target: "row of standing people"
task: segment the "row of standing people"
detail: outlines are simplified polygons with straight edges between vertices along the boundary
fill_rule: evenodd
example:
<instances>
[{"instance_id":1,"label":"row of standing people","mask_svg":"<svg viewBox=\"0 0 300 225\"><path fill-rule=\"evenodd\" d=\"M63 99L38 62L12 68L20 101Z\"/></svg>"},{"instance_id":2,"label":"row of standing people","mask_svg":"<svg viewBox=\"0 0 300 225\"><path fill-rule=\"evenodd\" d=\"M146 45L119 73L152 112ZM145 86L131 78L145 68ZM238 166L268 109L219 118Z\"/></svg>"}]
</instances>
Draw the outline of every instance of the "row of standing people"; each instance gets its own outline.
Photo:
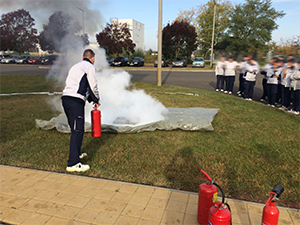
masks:
<instances>
[{"instance_id":1,"label":"row of standing people","mask_svg":"<svg viewBox=\"0 0 300 225\"><path fill-rule=\"evenodd\" d=\"M226 94L232 94L236 71L239 71L239 89L237 93L238 95L247 100L252 100L254 88L256 81L256 76L261 73L264 77L262 82L263 88L263 95L260 101L268 101L268 105L275 108L275 102L281 105L280 109L287 110L292 106L293 107L289 111L299 116L300 104L299 100L300 88L300 63L295 63L294 55L289 55L286 64L284 64L284 57L273 58L272 61L260 70L259 65L254 57L250 57L247 55L243 55L243 62L237 63L231 55L226 62L226 57L222 56L220 61L217 63L215 73L217 77L216 91L220 91Z\"/></svg>"}]
</instances>

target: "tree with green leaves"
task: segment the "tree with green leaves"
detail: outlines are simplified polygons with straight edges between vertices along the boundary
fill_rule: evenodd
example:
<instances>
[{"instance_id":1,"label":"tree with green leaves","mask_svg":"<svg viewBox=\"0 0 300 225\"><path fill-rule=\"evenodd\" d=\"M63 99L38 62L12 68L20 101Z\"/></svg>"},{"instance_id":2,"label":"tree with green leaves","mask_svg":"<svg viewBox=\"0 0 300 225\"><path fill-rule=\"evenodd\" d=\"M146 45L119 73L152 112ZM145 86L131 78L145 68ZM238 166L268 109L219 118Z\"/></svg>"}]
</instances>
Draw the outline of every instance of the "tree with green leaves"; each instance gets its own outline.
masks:
<instances>
[{"instance_id":1,"label":"tree with green leaves","mask_svg":"<svg viewBox=\"0 0 300 225\"><path fill-rule=\"evenodd\" d=\"M43 25L43 30L40 35L40 45L42 50L50 52L54 51L66 53L68 49L75 47L82 46L89 44L88 38L87 34L83 35L79 34L80 30L82 29L78 21L75 20L70 16L68 14L61 11L58 11L51 15L49 19L48 23Z\"/></svg>"},{"instance_id":2,"label":"tree with green leaves","mask_svg":"<svg viewBox=\"0 0 300 225\"><path fill-rule=\"evenodd\" d=\"M230 24L229 28L227 32L227 37L223 40L228 44L225 44L226 50L231 52L236 55L242 52L247 52L255 54L259 51L265 51L268 47L268 42L270 42L272 38L272 31L278 28L278 26L275 21L275 20L284 16L286 14L282 11L276 11L272 6L272 0L246 0L245 3L236 5L233 11L230 16Z\"/></svg>"},{"instance_id":3,"label":"tree with green leaves","mask_svg":"<svg viewBox=\"0 0 300 225\"><path fill-rule=\"evenodd\" d=\"M31 16L29 12L23 9L19 9L19 10L11 12L6 14L2 14L0 22L0 49L5 51L9 49L17 52L20 54L35 49L38 42L37 30L33 26L35 25L34 20Z\"/></svg>"},{"instance_id":4,"label":"tree with green leaves","mask_svg":"<svg viewBox=\"0 0 300 225\"><path fill-rule=\"evenodd\" d=\"M229 16L233 9L232 4L228 1L219 2L215 2L212 0L205 4L198 7L198 12L195 21L196 30L198 35L198 47L202 55L205 56L211 48L212 38L213 26L214 4L216 4L215 29L214 34L214 46L218 44L223 38L223 35L229 26L229 20L230 20Z\"/></svg>"},{"instance_id":5,"label":"tree with green leaves","mask_svg":"<svg viewBox=\"0 0 300 225\"><path fill-rule=\"evenodd\" d=\"M170 24L169 24L165 27L164 28L162 32L162 47L163 55L167 58L169 59L180 56L190 57L190 56L197 46L196 43L196 39L197 35L195 29L195 27L186 21L184 20L179 21L177 20Z\"/></svg>"},{"instance_id":6,"label":"tree with green leaves","mask_svg":"<svg viewBox=\"0 0 300 225\"><path fill-rule=\"evenodd\" d=\"M117 54L118 57L121 53L125 53L126 55L130 55L130 53L134 53L135 51L134 49L136 45L132 42L130 31L127 23L118 23L114 22L110 24L107 23L105 29L104 27L103 31L98 34L96 34L96 38L99 45L105 49L107 54L110 55Z\"/></svg>"}]
</instances>

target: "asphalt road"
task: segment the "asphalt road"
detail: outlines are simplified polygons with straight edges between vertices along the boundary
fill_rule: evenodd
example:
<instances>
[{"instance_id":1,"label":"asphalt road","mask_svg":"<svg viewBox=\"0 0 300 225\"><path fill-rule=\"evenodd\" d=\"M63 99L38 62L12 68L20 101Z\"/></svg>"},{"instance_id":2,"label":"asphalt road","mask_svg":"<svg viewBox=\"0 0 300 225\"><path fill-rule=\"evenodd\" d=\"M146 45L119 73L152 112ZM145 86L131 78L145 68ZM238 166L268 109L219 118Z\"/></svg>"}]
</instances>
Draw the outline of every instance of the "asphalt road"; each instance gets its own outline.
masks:
<instances>
[{"instance_id":1,"label":"asphalt road","mask_svg":"<svg viewBox=\"0 0 300 225\"><path fill-rule=\"evenodd\" d=\"M171 68L163 69L162 74L161 80L163 85L170 85L193 88L196 88L209 91L215 91L216 79L213 71L201 71L196 69L194 70L180 70L169 67ZM15 75L47 75L49 71L49 67L42 67L38 65L32 65L4 64L0 64L0 74ZM132 81L138 81L152 83L157 83L157 71L152 67L140 69L122 67L126 70L132 75ZM259 100L262 95L262 76L258 75L257 78L256 84L254 88L254 93L253 100L259 101ZM236 80L234 86L234 92L235 97L238 90L238 76L236 76Z\"/></svg>"}]
</instances>

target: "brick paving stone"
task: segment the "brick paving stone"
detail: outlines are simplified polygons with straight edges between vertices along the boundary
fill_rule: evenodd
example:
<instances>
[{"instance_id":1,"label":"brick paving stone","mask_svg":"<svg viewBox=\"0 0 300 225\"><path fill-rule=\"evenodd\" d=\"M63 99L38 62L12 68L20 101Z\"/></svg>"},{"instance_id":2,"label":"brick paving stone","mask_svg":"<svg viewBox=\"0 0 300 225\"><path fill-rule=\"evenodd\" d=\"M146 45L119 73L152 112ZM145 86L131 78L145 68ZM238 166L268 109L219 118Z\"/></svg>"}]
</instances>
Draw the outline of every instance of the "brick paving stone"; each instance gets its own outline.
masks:
<instances>
[{"instance_id":1,"label":"brick paving stone","mask_svg":"<svg viewBox=\"0 0 300 225\"><path fill-rule=\"evenodd\" d=\"M65 203L70 201L70 199L71 199L76 195L72 194L69 194L61 192L58 193L58 194L53 197L53 198L48 201L51 202L63 204L65 204Z\"/></svg>"},{"instance_id":2,"label":"brick paving stone","mask_svg":"<svg viewBox=\"0 0 300 225\"><path fill-rule=\"evenodd\" d=\"M155 189L153 194L152 197L157 198L169 199L170 196L172 192L168 190L156 189Z\"/></svg>"},{"instance_id":3,"label":"brick paving stone","mask_svg":"<svg viewBox=\"0 0 300 225\"><path fill-rule=\"evenodd\" d=\"M72 219L78 214L81 209L81 208L71 206L67 205L65 205L54 215L57 217L59 217L67 219Z\"/></svg>"},{"instance_id":4,"label":"brick paving stone","mask_svg":"<svg viewBox=\"0 0 300 225\"><path fill-rule=\"evenodd\" d=\"M176 192L172 192L170 199L170 201L174 201L187 202L189 197L189 194L185 193L178 192L174 191Z\"/></svg>"},{"instance_id":5,"label":"brick paving stone","mask_svg":"<svg viewBox=\"0 0 300 225\"><path fill-rule=\"evenodd\" d=\"M16 210L10 207L8 207L0 206L0 220L2 220L6 217L8 216Z\"/></svg>"},{"instance_id":6,"label":"brick paving stone","mask_svg":"<svg viewBox=\"0 0 300 225\"><path fill-rule=\"evenodd\" d=\"M165 211L161 221L161 224L177 224L179 225L183 223L184 215L184 213L174 212L169 211Z\"/></svg>"},{"instance_id":7,"label":"brick paving stone","mask_svg":"<svg viewBox=\"0 0 300 225\"><path fill-rule=\"evenodd\" d=\"M112 213L106 212L100 212L100 214L96 216L95 221L94 219L93 224L102 224L100 225L107 224L114 224L117 219L118 219L119 215L119 214Z\"/></svg>"},{"instance_id":8,"label":"brick paving stone","mask_svg":"<svg viewBox=\"0 0 300 225\"><path fill-rule=\"evenodd\" d=\"M23 225L34 225L36 224L41 225L46 223L46 222L52 217L48 215L38 214L37 215L36 213L32 215L27 218L26 219L25 221L20 224Z\"/></svg>"},{"instance_id":9,"label":"brick paving stone","mask_svg":"<svg viewBox=\"0 0 300 225\"><path fill-rule=\"evenodd\" d=\"M197 214L198 212L198 205L196 204L187 204L186 210L185 213L188 214Z\"/></svg>"},{"instance_id":10,"label":"brick paving stone","mask_svg":"<svg viewBox=\"0 0 300 225\"><path fill-rule=\"evenodd\" d=\"M297 211L292 211L290 210L288 211L290 216L292 220L295 225L298 224L300 224L300 214L299 210Z\"/></svg>"},{"instance_id":11,"label":"brick paving stone","mask_svg":"<svg viewBox=\"0 0 300 225\"><path fill-rule=\"evenodd\" d=\"M91 223L96 219L100 212L98 211L93 210L89 209L82 209L75 217L75 221L77 220L82 222Z\"/></svg>"},{"instance_id":12,"label":"brick paving stone","mask_svg":"<svg viewBox=\"0 0 300 225\"><path fill-rule=\"evenodd\" d=\"M167 208L166 206L166 211L174 212L179 213L185 213L187 205L185 202L180 202L172 200L171 199L168 203Z\"/></svg>"},{"instance_id":13,"label":"brick paving stone","mask_svg":"<svg viewBox=\"0 0 300 225\"><path fill-rule=\"evenodd\" d=\"M107 181L106 181L98 179L93 179L89 184L90 187L96 187L100 189L106 184L109 182Z\"/></svg>"},{"instance_id":14,"label":"brick paving stone","mask_svg":"<svg viewBox=\"0 0 300 225\"><path fill-rule=\"evenodd\" d=\"M115 190L108 190L103 189L99 190L95 195L94 198L97 198L109 200L117 193Z\"/></svg>"},{"instance_id":15,"label":"brick paving stone","mask_svg":"<svg viewBox=\"0 0 300 225\"><path fill-rule=\"evenodd\" d=\"M64 189L60 191L66 193L69 193L77 194L84 189L84 186L74 185L75 184L71 184L69 185Z\"/></svg>"},{"instance_id":16,"label":"brick paving stone","mask_svg":"<svg viewBox=\"0 0 300 225\"><path fill-rule=\"evenodd\" d=\"M30 212L35 212L44 207L46 207L47 202L38 200L30 199L32 200L30 200L20 207L21 210L32 211Z\"/></svg>"},{"instance_id":17,"label":"brick paving stone","mask_svg":"<svg viewBox=\"0 0 300 225\"><path fill-rule=\"evenodd\" d=\"M163 211L159 209L154 208L150 208L146 207L141 217L143 219L155 221L160 222L163 215L164 211Z\"/></svg>"},{"instance_id":18,"label":"brick paving stone","mask_svg":"<svg viewBox=\"0 0 300 225\"><path fill-rule=\"evenodd\" d=\"M199 225L198 221L197 220L197 214L186 214L184 218L183 225Z\"/></svg>"},{"instance_id":19,"label":"brick paving stone","mask_svg":"<svg viewBox=\"0 0 300 225\"><path fill-rule=\"evenodd\" d=\"M129 202L129 204L138 205L145 207L148 203L150 199L150 197L149 196L145 196L133 195Z\"/></svg>"},{"instance_id":20,"label":"brick paving stone","mask_svg":"<svg viewBox=\"0 0 300 225\"><path fill-rule=\"evenodd\" d=\"M46 224L49 225L68 225L70 221L69 220L69 219L60 218L56 217L53 217L49 219Z\"/></svg>"},{"instance_id":21,"label":"brick paving stone","mask_svg":"<svg viewBox=\"0 0 300 225\"><path fill-rule=\"evenodd\" d=\"M113 182L108 182L101 188L104 190L117 191L121 188L122 184L123 183Z\"/></svg>"},{"instance_id":22,"label":"brick paving stone","mask_svg":"<svg viewBox=\"0 0 300 225\"><path fill-rule=\"evenodd\" d=\"M60 210L64 205L62 204L47 202L46 204L42 205L40 209L36 212L43 214L50 215L52 216L59 212Z\"/></svg>"},{"instance_id":23,"label":"brick paving stone","mask_svg":"<svg viewBox=\"0 0 300 225\"><path fill-rule=\"evenodd\" d=\"M188 203L193 204L198 204L198 194L190 194L189 196Z\"/></svg>"},{"instance_id":24,"label":"brick paving stone","mask_svg":"<svg viewBox=\"0 0 300 225\"><path fill-rule=\"evenodd\" d=\"M43 180L55 182L58 181L63 177L65 176L62 174L54 173L50 173L49 175L44 177Z\"/></svg>"},{"instance_id":25,"label":"brick paving stone","mask_svg":"<svg viewBox=\"0 0 300 225\"><path fill-rule=\"evenodd\" d=\"M115 225L136 225L138 223L139 219L137 218L126 216L120 215L117 220L114 224Z\"/></svg>"},{"instance_id":26,"label":"brick paving stone","mask_svg":"<svg viewBox=\"0 0 300 225\"><path fill-rule=\"evenodd\" d=\"M91 199L92 198L90 198L83 196L75 195L74 197L69 200L66 204L72 206L78 207L80 208L84 208Z\"/></svg>"},{"instance_id":27,"label":"brick paving stone","mask_svg":"<svg viewBox=\"0 0 300 225\"><path fill-rule=\"evenodd\" d=\"M9 207L15 209L19 208L20 207L28 201L29 199L23 197L10 195L0 194L0 201L1 206L4 206Z\"/></svg>"},{"instance_id":28,"label":"brick paving stone","mask_svg":"<svg viewBox=\"0 0 300 225\"><path fill-rule=\"evenodd\" d=\"M168 199L165 199L152 197L149 201L147 207L156 208L163 210L165 210L166 207L168 203Z\"/></svg>"},{"instance_id":29,"label":"brick paving stone","mask_svg":"<svg viewBox=\"0 0 300 225\"><path fill-rule=\"evenodd\" d=\"M38 189L37 191L36 189L36 193L35 196L31 197L36 200L48 201L54 198L58 193L57 191L43 190Z\"/></svg>"},{"instance_id":30,"label":"brick paving stone","mask_svg":"<svg viewBox=\"0 0 300 225\"><path fill-rule=\"evenodd\" d=\"M136 190L135 195L140 195L149 197L152 196L153 193L155 189L150 187L145 187L141 186Z\"/></svg>"},{"instance_id":31,"label":"brick paving stone","mask_svg":"<svg viewBox=\"0 0 300 225\"><path fill-rule=\"evenodd\" d=\"M91 184L91 179L85 178L86 177L81 177L75 180L75 181L70 184L71 185L85 186L83 187L87 186L90 182Z\"/></svg>"},{"instance_id":32,"label":"brick paving stone","mask_svg":"<svg viewBox=\"0 0 300 225\"><path fill-rule=\"evenodd\" d=\"M121 214L121 215L135 217L140 218L143 213L145 208L143 206L135 205L128 204L125 208Z\"/></svg>"},{"instance_id":33,"label":"brick paving stone","mask_svg":"<svg viewBox=\"0 0 300 225\"><path fill-rule=\"evenodd\" d=\"M119 192L122 193L134 194L138 188L138 186L136 185L125 184L121 186Z\"/></svg>"},{"instance_id":34,"label":"brick paving stone","mask_svg":"<svg viewBox=\"0 0 300 225\"><path fill-rule=\"evenodd\" d=\"M140 219L137 224L138 225L160 225L160 222L149 220L144 219Z\"/></svg>"},{"instance_id":35,"label":"brick paving stone","mask_svg":"<svg viewBox=\"0 0 300 225\"><path fill-rule=\"evenodd\" d=\"M126 205L126 203L118 202L108 202L104 208L104 209L102 210L107 212L120 214L122 212Z\"/></svg>"},{"instance_id":36,"label":"brick paving stone","mask_svg":"<svg viewBox=\"0 0 300 225\"><path fill-rule=\"evenodd\" d=\"M88 209L90 209L98 211L100 211L104 209L108 203L108 200L100 199L92 199L86 204L85 208Z\"/></svg>"},{"instance_id":37,"label":"brick paving stone","mask_svg":"<svg viewBox=\"0 0 300 225\"><path fill-rule=\"evenodd\" d=\"M125 193L117 192L111 199L110 201L123 202L127 203L131 199L133 195L128 193Z\"/></svg>"},{"instance_id":38,"label":"brick paving stone","mask_svg":"<svg viewBox=\"0 0 300 225\"><path fill-rule=\"evenodd\" d=\"M83 196L92 197L96 195L96 194L100 189L97 187L92 187L89 185L87 186L85 186L82 190L78 192L78 194Z\"/></svg>"},{"instance_id":39,"label":"brick paving stone","mask_svg":"<svg viewBox=\"0 0 300 225\"><path fill-rule=\"evenodd\" d=\"M3 221L7 223L14 224L20 224L24 221L29 217L35 214L32 212L18 210L14 210L13 213L12 213L6 217L5 217Z\"/></svg>"}]
</instances>

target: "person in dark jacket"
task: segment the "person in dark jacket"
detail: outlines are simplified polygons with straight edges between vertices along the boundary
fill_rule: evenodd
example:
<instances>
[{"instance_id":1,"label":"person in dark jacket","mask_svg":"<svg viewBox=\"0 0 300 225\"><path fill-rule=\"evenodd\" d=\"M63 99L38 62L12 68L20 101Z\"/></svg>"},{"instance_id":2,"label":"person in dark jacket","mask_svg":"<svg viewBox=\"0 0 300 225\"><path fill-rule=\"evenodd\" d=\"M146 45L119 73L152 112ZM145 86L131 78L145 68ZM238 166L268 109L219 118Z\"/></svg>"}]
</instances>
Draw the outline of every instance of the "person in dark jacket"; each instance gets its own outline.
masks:
<instances>
[{"instance_id":1,"label":"person in dark jacket","mask_svg":"<svg viewBox=\"0 0 300 225\"><path fill-rule=\"evenodd\" d=\"M66 81L65 87L63 91L62 102L63 107L68 120L68 123L71 129L70 143L68 164L66 170L70 172L83 172L89 169L89 165L84 165L80 163L80 159L88 155L85 153L81 153L81 147L83 139L85 119L84 118L84 108L86 100L89 102L93 102L94 108L98 108L100 106L99 99L100 101L99 94L97 84L96 73L94 65L95 57L95 53L90 49L86 49L83 54L83 60L74 65L69 71Z\"/></svg>"}]
</instances>

